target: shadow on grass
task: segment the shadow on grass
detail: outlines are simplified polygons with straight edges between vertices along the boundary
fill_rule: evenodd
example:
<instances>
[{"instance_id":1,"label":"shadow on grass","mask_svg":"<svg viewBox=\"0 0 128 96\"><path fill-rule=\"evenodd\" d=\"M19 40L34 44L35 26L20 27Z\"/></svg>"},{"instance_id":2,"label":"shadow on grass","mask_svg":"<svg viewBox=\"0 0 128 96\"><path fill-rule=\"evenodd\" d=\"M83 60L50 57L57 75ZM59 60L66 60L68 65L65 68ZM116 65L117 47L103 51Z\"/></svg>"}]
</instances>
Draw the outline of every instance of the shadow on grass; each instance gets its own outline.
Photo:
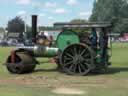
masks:
<instances>
[{"instance_id":1,"label":"shadow on grass","mask_svg":"<svg viewBox=\"0 0 128 96\"><path fill-rule=\"evenodd\" d=\"M114 74L122 72L128 72L128 67L111 67L106 70L108 71L103 71L90 73L89 72L88 76L101 75L107 75ZM52 69L38 69L34 71L34 73L41 72L56 72L65 73L63 71L56 68Z\"/></svg>"},{"instance_id":2,"label":"shadow on grass","mask_svg":"<svg viewBox=\"0 0 128 96\"><path fill-rule=\"evenodd\" d=\"M37 69L33 72L35 73L40 72L57 72L58 71L56 67L55 69Z\"/></svg>"},{"instance_id":3,"label":"shadow on grass","mask_svg":"<svg viewBox=\"0 0 128 96\"><path fill-rule=\"evenodd\" d=\"M128 72L128 67L112 67L108 68L108 70L106 74L113 74L121 72Z\"/></svg>"},{"instance_id":4,"label":"shadow on grass","mask_svg":"<svg viewBox=\"0 0 128 96\"><path fill-rule=\"evenodd\" d=\"M128 67L111 67L109 68L105 71L93 72L88 74L88 76L92 76L101 75L107 75L116 74L122 72L128 72Z\"/></svg>"}]
</instances>

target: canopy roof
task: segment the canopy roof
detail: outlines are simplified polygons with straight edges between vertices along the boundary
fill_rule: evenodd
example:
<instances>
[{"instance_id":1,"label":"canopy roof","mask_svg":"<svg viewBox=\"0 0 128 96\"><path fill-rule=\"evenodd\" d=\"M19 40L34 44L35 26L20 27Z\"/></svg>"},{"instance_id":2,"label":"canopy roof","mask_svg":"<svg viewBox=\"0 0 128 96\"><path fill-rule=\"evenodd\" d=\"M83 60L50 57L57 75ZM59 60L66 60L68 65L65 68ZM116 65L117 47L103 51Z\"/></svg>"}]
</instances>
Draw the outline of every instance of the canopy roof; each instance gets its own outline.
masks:
<instances>
[{"instance_id":1,"label":"canopy roof","mask_svg":"<svg viewBox=\"0 0 128 96\"><path fill-rule=\"evenodd\" d=\"M111 23L107 23L95 22L81 23L70 23L62 22L60 23L54 23L54 27L58 27L67 28L105 28L110 27L113 25Z\"/></svg>"}]
</instances>

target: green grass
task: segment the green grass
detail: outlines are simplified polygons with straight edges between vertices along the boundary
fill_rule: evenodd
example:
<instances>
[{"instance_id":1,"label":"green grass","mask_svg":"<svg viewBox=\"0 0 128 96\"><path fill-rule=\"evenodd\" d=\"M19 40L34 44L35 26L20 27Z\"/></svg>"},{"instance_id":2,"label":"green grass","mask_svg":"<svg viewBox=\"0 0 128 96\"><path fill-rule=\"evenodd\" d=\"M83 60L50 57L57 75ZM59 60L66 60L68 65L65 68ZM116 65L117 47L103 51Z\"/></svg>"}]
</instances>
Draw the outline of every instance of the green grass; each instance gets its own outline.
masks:
<instances>
[{"instance_id":1,"label":"green grass","mask_svg":"<svg viewBox=\"0 0 128 96\"><path fill-rule=\"evenodd\" d=\"M128 57L127 59L128 55L128 43L118 43L118 46L117 44L113 44L113 50L112 48L113 53L112 56L113 54L112 58L112 62L114 66L128 66Z\"/></svg>"},{"instance_id":2,"label":"green grass","mask_svg":"<svg viewBox=\"0 0 128 96\"><path fill-rule=\"evenodd\" d=\"M3 65L11 49L14 49L12 48L0 48L0 96L68 96L70 95L56 94L51 91L54 90L56 88L60 88L62 87L79 89L80 90L85 91L85 94L79 95L81 96L128 96L128 43L114 43L113 45L111 63L112 61L112 65L109 69L107 73L103 74L93 74L86 76L69 76L63 73L60 73L55 70L56 66L55 64L49 64L47 58L38 58L38 59L41 63L41 65L38 65L35 72L34 72L30 74L19 75L15 75L8 73L5 66ZM76 95L71 95L74 96L78 96Z\"/></svg>"}]
</instances>

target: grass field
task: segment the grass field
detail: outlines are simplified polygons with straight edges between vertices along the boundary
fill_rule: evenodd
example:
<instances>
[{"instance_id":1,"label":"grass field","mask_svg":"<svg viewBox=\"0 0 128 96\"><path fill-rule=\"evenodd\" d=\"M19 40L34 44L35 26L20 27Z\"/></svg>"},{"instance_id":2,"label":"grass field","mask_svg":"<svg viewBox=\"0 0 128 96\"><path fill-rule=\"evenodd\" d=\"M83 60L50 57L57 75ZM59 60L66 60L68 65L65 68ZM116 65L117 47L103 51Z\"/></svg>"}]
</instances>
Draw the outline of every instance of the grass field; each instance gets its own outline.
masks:
<instances>
[{"instance_id":1,"label":"grass field","mask_svg":"<svg viewBox=\"0 0 128 96\"><path fill-rule=\"evenodd\" d=\"M0 96L70 96L68 95L75 96L128 96L128 43L114 43L113 45L111 63L112 61L112 65L109 69L107 73L103 74L93 74L86 76L69 76L65 74L61 73L60 73L55 70L56 66L55 64L50 64L48 63L48 59L44 59L38 58L38 59L42 64L37 66L36 71L30 74L18 75L16 75L10 74L6 69L4 65L3 65L9 53L12 48L0 48Z\"/></svg>"}]
</instances>

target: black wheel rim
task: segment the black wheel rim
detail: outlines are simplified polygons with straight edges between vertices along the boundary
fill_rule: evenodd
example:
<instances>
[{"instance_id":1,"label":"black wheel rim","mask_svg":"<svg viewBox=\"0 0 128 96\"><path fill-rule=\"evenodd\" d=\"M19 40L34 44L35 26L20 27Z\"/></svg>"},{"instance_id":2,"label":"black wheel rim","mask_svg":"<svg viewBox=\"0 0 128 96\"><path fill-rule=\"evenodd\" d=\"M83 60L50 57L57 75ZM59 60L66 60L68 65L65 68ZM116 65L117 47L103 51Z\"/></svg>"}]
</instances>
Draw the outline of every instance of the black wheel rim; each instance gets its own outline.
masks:
<instances>
[{"instance_id":1,"label":"black wheel rim","mask_svg":"<svg viewBox=\"0 0 128 96\"><path fill-rule=\"evenodd\" d=\"M81 44L75 44L68 46L63 52L61 58L61 63L64 70L68 73L72 75L86 75L91 69L93 62L93 57L91 53L91 51L89 47Z\"/></svg>"}]
</instances>

